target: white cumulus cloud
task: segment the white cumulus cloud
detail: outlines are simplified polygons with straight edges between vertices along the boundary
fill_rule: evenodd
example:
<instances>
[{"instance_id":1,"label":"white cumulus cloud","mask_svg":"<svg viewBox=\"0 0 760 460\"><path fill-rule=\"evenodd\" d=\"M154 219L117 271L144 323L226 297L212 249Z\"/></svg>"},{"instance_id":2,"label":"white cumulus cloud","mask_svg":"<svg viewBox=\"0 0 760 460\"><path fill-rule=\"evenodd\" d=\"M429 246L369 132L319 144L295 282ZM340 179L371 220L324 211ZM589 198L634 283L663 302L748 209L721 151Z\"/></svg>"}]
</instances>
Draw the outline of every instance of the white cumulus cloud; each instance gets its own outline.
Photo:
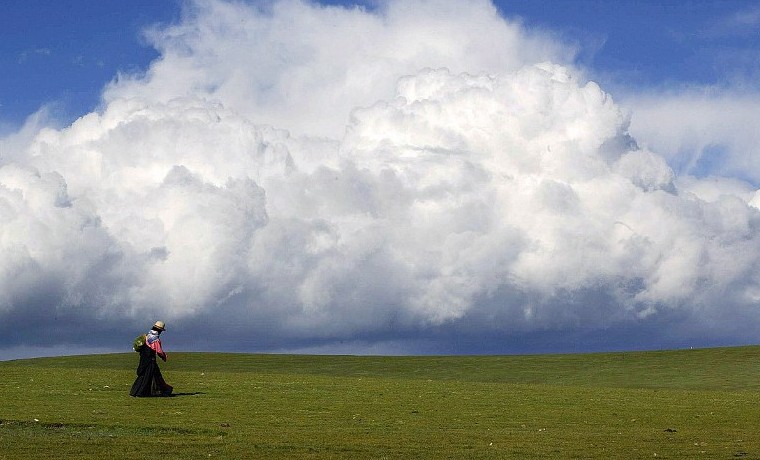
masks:
<instances>
[{"instance_id":1,"label":"white cumulus cloud","mask_svg":"<svg viewBox=\"0 0 760 460\"><path fill-rule=\"evenodd\" d=\"M760 132L753 121L760 113L760 94L751 90L711 88L693 88L637 95L627 98L626 105L630 107L632 114L631 132L640 142L657 151L683 175L740 177L755 184L760 184Z\"/></svg>"},{"instance_id":2,"label":"white cumulus cloud","mask_svg":"<svg viewBox=\"0 0 760 460\"><path fill-rule=\"evenodd\" d=\"M106 101L139 95L151 100L166 101L179 97L190 96L212 99L260 123L285 127L299 134L338 137L342 135L347 113L355 107L368 105L393 93L397 77L415 73L424 67L447 67L456 72L495 72L519 68L527 62L545 61L570 62L574 51L542 35L529 33L519 25L500 17L495 7L486 0L467 2L452 0L382 2L374 14L357 7L324 6L300 0L286 0L256 4L207 0L197 0L186 12L187 19L180 24L155 31L148 36L162 55L143 76L124 76L104 92Z\"/></svg>"},{"instance_id":3,"label":"white cumulus cloud","mask_svg":"<svg viewBox=\"0 0 760 460\"><path fill-rule=\"evenodd\" d=\"M89 334L68 334L96 321L105 347L156 319L164 319L182 347L255 350L347 350L354 344L364 350L403 352L508 350L521 338L549 337L559 348L585 334L608 339L608 346L678 343L711 334L714 341L747 341L758 322L760 221L752 186L739 180L678 176L668 165L667 146L639 144L631 133L629 117L598 84L584 79L571 66L574 51L501 18L490 3L448 1L388 2L373 11L282 0L259 6L245 3L207 0L195 2L181 23L153 32L152 39L162 55L143 76L122 76L105 90L103 108L62 129L34 127L4 140L0 171L0 347L71 345L90 347Z\"/></svg>"}]
</instances>

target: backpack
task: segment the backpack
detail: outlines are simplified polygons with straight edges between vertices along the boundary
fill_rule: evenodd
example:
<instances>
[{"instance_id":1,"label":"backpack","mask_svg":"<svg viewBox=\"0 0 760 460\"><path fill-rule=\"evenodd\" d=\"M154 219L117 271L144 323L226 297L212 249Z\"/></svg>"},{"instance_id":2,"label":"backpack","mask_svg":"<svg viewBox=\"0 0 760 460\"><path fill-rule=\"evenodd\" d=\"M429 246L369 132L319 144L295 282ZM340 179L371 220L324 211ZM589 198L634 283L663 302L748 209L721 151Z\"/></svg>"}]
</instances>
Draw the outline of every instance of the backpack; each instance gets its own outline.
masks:
<instances>
[{"instance_id":1,"label":"backpack","mask_svg":"<svg viewBox=\"0 0 760 460\"><path fill-rule=\"evenodd\" d=\"M146 335L144 334L135 338L133 342L133 348L135 352L140 352L140 350L146 343Z\"/></svg>"}]
</instances>

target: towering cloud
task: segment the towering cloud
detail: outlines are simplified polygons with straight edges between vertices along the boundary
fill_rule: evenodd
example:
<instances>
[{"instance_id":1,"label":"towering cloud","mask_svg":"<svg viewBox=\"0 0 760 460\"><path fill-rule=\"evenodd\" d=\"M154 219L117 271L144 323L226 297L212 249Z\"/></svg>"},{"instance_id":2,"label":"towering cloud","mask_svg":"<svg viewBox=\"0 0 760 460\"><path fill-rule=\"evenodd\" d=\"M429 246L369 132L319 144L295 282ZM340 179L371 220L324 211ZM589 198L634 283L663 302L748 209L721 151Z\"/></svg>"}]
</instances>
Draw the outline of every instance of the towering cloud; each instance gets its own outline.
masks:
<instances>
[{"instance_id":1,"label":"towering cloud","mask_svg":"<svg viewBox=\"0 0 760 460\"><path fill-rule=\"evenodd\" d=\"M703 336L701 344L748 340L758 323L760 222L748 184L677 178L662 156L638 145L629 133L627 116L597 84L583 80L571 66L573 51L502 19L491 4L453 1L387 2L375 12L285 0L261 6L210 0L196 2L180 24L154 31L151 36L162 55L142 76L122 76L105 90L103 110L86 115L64 129L41 129L33 135L5 139L0 169L0 345L118 345L155 318L166 320L176 342L187 348L409 352L512 351L517 341L543 339L554 350L595 347L573 341L605 338L607 347L678 344Z\"/></svg>"},{"instance_id":2,"label":"towering cloud","mask_svg":"<svg viewBox=\"0 0 760 460\"><path fill-rule=\"evenodd\" d=\"M452 0L381 2L376 11L370 13L360 8L331 7L295 0L255 3L198 0L188 9L186 20L179 25L155 31L149 35L163 56L152 64L146 75L123 77L105 91L105 101L140 96L150 100L166 102L177 97L199 97L217 101L258 123L286 128L295 133L341 138L350 110L392 96L398 77L413 74L424 68L447 68L454 72L498 72L514 70L528 63L547 61L569 63L575 51L546 37L528 33L525 29L500 17L495 7L486 0L467 2Z\"/></svg>"}]
</instances>

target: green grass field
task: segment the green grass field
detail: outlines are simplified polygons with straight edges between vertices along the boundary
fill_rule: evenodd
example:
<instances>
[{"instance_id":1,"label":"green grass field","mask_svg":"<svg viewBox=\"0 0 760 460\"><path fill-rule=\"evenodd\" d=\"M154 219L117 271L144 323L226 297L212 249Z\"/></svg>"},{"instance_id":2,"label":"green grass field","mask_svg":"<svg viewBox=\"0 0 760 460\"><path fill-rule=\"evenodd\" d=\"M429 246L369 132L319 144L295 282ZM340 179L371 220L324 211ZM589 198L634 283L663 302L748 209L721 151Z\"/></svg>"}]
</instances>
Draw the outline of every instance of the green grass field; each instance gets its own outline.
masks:
<instances>
[{"instance_id":1,"label":"green grass field","mask_svg":"<svg viewBox=\"0 0 760 460\"><path fill-rule=\"evenodd\" d=\"M0 459L73 458L102 459L125 458L193 459L224 458L402 459L557 458L664 458L703 459L760 458L760 347L731 348L656 352L571 355L448 357L368 357L171 353L169 362L161 365L165 377L179 395L169 398L132 398L128 395L138 358L136 353L35 359L0 362Z\"/></svg>"}]
</instances>

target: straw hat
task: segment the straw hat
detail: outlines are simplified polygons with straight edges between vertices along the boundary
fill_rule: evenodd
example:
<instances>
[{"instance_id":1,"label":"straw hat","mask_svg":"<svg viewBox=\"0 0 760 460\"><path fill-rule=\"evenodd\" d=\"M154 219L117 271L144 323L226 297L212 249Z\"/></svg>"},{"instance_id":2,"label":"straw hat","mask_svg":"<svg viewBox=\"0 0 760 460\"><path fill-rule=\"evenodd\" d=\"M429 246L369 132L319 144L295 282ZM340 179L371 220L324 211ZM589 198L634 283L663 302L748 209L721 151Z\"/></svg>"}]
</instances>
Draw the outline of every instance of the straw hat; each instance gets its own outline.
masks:
<instances>
[{"instance_id":1,"label":"straw hat","mask_svg":"<svg viewBox=\"0 0 760 460\"><path fill-rule=\"evenodd\" d=\"M165 324L163 321L156 321L153 327L153 328L157 329L161 331L166 331Z\"/></svg>"}]
</instances>

